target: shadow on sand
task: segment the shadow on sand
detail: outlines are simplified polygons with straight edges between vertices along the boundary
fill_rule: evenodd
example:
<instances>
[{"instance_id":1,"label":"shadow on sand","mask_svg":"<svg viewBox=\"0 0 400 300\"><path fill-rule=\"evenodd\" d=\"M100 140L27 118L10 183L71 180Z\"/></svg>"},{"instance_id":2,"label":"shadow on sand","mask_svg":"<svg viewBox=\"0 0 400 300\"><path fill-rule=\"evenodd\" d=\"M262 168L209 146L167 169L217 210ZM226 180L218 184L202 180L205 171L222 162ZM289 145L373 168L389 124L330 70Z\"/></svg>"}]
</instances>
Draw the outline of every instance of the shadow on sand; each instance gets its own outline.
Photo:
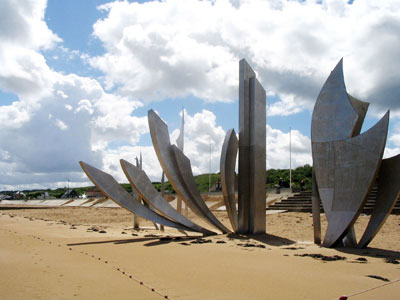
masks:
<instances>
[{"instance_id":1,"label":"shadow on sand","mask_svg":"<svg viewBox=\"0 0 400 300\"><path fill-rule=\"evenodd\" d=\"M25 209L29 210L38 209L53 209L56 207L50 206L0 206L0 211L3 210L20 210Z\"/></svg>"},{"instance_id":2,"label":"shadow on sand","mask_svg":"<svg viewBox=\"0 0 400 300\"><path fill-rule=\"evenodd\" d=\"M180 243L184 242L193 241L193 244L210 243L214 241L207 240L207 236L161 236L149 235L149 236L125 239L112 240L92 241L88 242L72 243L66 245L71 246L93 245L100 244L113 244L118 245L122 244L135 243L148 242L143 245L147 247L163 245L171 243ZM245 242L249 243L256 241L263 244L271 246L281 246L295 244L296 242L292 240L268 234L248 235L241 235L232 233L225 236L230 239L228 240L240 242L247 241Z\"/></svg>"},{"instance_id":3,"label":"shadow on sand","mask_svg":"<svg viewBox=\"0 0 400 300\"><path fill-rule=\"evenodd\" d=\"M398 251L388 250L376 248L371 248L367 247L367 248L360 249L356 248L336 248L334 249L338 251L344 253L362 256L381 258L389 259L400 260L400 252Z\"/></svg>"},{"instance_id":4,"label":"shadow on sand","mask_svg":"<svg viewBox=\"0 0 400 300\"><path fill-rule=\"evenodd\" d=\"M271 246L281 246L294 244L297 242L292 240L285 238L269 234L263 234L247 235L243 235L232 233L231 233L227 235L230 239L241 240L241 241L245 240L249 241L251 240L255 240L261 243Z\"/></svg>"},{"instance_id":5,"label":"shadow on sand","mask_svg":"<svg viewBox=\"0 0 400 300\"><path fill-rule=\"evenodd\" d=\"M154 236L150 236L148 237L141 237L125 239L112 240L94 241L89 242L71 243L66 245L69 246L80 246L85 245L108 244L114 244L116 245L132 243L148 242L150 242L143 245L145 246L154 246L161 245L173 242L181 242L198 239L200 238L198 236L194 237L187 236L179 237L172 237Z\"/></svg>"}]
</instances>

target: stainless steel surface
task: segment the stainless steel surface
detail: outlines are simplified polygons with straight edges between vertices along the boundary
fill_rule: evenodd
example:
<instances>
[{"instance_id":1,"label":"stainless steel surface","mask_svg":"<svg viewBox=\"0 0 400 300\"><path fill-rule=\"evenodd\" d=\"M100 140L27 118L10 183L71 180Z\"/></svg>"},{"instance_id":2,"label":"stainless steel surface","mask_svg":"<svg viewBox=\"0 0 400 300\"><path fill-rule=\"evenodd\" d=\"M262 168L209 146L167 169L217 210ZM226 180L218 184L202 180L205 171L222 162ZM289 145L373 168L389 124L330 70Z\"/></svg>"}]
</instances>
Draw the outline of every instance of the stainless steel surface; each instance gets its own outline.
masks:
<instances>
[{"instance_id":1,"label":"stainless steel surface","mask_svg":"<svg viewBox=\"0 0 400 300\"><path fill-rule=\"evenodd\" d=\"M370 103L359 100L356 98L348 94L349 99L352 106L356 112L358 116L358 117L357 121L353 130L352 137L356 136L360 134L363 123Z\"/></svg>"},{"instance_id":2,"label":"stainless steel surface","mask_svg":"<svg viewBox=\"0 0 400 300\"><path fill-rule=\"evenodd\" d=\"M255 74L245 59L239 61L239 144L238 189L238 233L248 233L249 229L249 214L250 180L249 176L250 168L250 163L249 159L250 151L250 105L249 101L250 97L249 78L255 76Z\"/></svg>"},{"instance_id":3,"label":"stainless steel surface","mask_svg":"<svg viewBox=\"0 0 400 300\"><path fill-rule=\"evenodd\" d=\"M139 203L137 199L133 198L125 189L121 187L115 179L110 175L90 165L83 162L79 162L82 168L88 177L97 187L101 191L111 199L117 203L121 206L134 213L144 218L154 222L178 229L188 231L194 231L192 229L170 220L158 214L146 207Z\"/></svg>"},{"instance_id":4,"label":"stainless steel surface","mask_svg":"<svg viewBox=\"0 0 400 300\"><path fill-rule=\"evenodd\" d=\"M266 167L265 169L266 153L266 96L265 91L255 77L255 73L243 58L239 64L239 159L238 192L238 233L265 233L265 207L266 209L265 189Z\"/></svg>"},{"instance_id":5,"label":"stainless steel surface","mask_svg":"<svg viewBox=\"0 0 400 300\"><path fill-rule=\"evenodd\" d=\"M250 180L249 203L250 201L249 212L249 233L253 234L266 233L266 93L264 89L257 79L254 77L250 79L250 151L249 155L250 165L250 171L249 176Z\"/></svg>"},{"instance_id":6,"label":"stainless steel surface","mask_svg":"<svg viewBox=\"0 0 400 300\"><path fill-rule=\"evenodd\" d=\"M351 137L356 125L358 118L358 114L354 109L349 99L345 86L343 75L343 64L341 59L336 67L331 73L323 86L315 104L315 105L312 117L311 134L311 138L313 142L322 142L346 139Z\"/></svg>"},{"instance_id":7,"label":"stainless steel surface","mask_svg":"<svg viewBox=\"0 0 400 300\"><path fill-rule=\"evenodd\" d=\"M383 159L379 173L378 192L377 196L370 220L360 241L357 247L364 248L369 244L379 231L390 214L400 194L400 155L398 155L384 160Z\"/></svg>"},{"instance_id":8,"label":"stainless steel surface","mask_svg":"<svg viewBox=\"0 0 400 300\"><path fill-rule=\"evenodd\" d=\"M356 247L357 245L357 241L354 225L351 225L346 234L341 241L338 242L338 246L336 247Z\"/></svg>"},{"instance_id":9,"label":"stainless steel surface","mask_svg":"<svg viewBox=\"0 0 400 300\"><path fill-rule=\"evenodd\" d=\"M190 161L179 148L172 144L171 148L172 152L175 157L177 164L177 169L182 179L182 185L187 186L188 195L198 207L211 223L213 225L224 233L232 232L222 224L212 213L207 206L202 198L200 193L197 188L192 171Z\"/></svg>"},{"instance_id":10,"label":"stainless steel surface","mask_svg":"<svg viewBox=\"0 0 400 300\"><path fill-rule=\"evenodd\" d=\"M194 197L193 194L198 192L196 184L194 190L189 188L185 182L184 176L192 176L188 179L194 181L191 170L187 170L185 169L187 174L182 174L180 169L178 167L178 163L174 149L171 145L167 126L152 109L148 111L148 119L150 131L154 148L162 168L174 189L177 193L193 211L195 213L209 223L225 233L230 231L225 227L214 217L205 204L201 197ZM184 163L189 160L182 153L181 157ZM190 169L190 160L188 163Z\"/></svg>"},{"instance_id":11,"label":"stainless steel surface","mask_svg":"<svg viewBox=\"0 0 400 300\"><path fill-rule=\"evenodd\" d=\"M125 174L129 181L136 191L141 197L144 200L150 205L157 210L166 217L167 217L183 225L196 231L201 232L208 235L215 234L215 233L204 228L194 223L186 218L182 215L169 204L160 194L154 187L152 183L144 171L136 167L130 163L122 159L120 161L123 170Z\"/></svg>"},{"instance_id":12,"label":"stainless steel surface","mask_svg":"<svg viewBox=\"0 0 400 300\"><path fill-rule=\"evenodd\" d=\"M328 222L328 226L325 236L323 245L328 247L337 246L354 246L356 242L355 233L352 226L360 213L374 182L381 163L388 130L389 112L372 128L363 134L359 135L369 104L359 100L347 94L343 77L342 59L340 61L330 75L322 88L315 105L312 118L311 134L312 138L312 152L316 183Z\"/></svg>"},{"instance_id":13,"label":"stainless steel surface","mask_svg":"<svg viewBox=\"0 0 400 300\"><path fill-rule=\"evenodd\" d=\"M324 196L329 195L329 199L325 199L324 209L327 207L328 226L323 245L327 247L335 246L347 233L351 226L353 225L361 210L371 189L381 162L387 134L389 117L389 111L385 115L376 125L366 132L351 139L337 141L317 143L313 143L313 153L328 154L323 156L332 158L328 162L321 162L322 157L314 157L315 172L320 193L321 198L324 204ZM331 173L335 174L331 178L327 178L326 173ZM329 170L322 168L321 165L328 166ZM332 194L321 192L331 191Z\"/></svg>"},{"instance_id":14,"label":"stainless steel surface","mask_svg":"<svg viewBox=\"0 0 400 300\"><path fill-rule=\"evenodd\" d=\"M321 232L320 209L320 205L321 201L319 196L318 189L315 177L315 173L313 169L312 176L312 210L313 222L314 242L316 244L321 244Z\"/></svg>"},{"instance_id":15,"label":"stainless steel surface","mask_svg":"<svg viewBox=\"0 0 400 300\"><path fill-rule=\"evenodd\" d=\"M236 160L238 148L238 140L235 132L233 128L227 131L224 142L222 148L220 162L220 167L221 183L224 202L233 231L237 233L237 213L235 197L235 170Z\"/></svg>"}]
</instances>

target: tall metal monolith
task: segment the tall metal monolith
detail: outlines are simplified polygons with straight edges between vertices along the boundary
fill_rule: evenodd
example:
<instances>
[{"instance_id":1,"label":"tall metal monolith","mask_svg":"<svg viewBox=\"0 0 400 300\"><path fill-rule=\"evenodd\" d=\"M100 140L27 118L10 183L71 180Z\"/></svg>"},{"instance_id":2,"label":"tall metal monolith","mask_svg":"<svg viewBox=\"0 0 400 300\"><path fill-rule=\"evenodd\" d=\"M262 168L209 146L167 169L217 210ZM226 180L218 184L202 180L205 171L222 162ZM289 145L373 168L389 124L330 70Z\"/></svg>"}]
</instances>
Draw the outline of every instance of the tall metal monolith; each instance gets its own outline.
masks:
<instances>
[{"instance_id":1,"label":"tall metal monolith","mask_svg":"<svg viewBox=\"0 0 400 300\"><path fill-rule=\"evenodd\" d=\"M238 233L249 234L265 233L266 229L266 220L265 216L266 208L266 194L265 190L266 176L266 93L264 89L256 78L255 72L250 67L246 60L242 59L239 64L239 167L238 190Z\"/></svg>"}]
</instances>

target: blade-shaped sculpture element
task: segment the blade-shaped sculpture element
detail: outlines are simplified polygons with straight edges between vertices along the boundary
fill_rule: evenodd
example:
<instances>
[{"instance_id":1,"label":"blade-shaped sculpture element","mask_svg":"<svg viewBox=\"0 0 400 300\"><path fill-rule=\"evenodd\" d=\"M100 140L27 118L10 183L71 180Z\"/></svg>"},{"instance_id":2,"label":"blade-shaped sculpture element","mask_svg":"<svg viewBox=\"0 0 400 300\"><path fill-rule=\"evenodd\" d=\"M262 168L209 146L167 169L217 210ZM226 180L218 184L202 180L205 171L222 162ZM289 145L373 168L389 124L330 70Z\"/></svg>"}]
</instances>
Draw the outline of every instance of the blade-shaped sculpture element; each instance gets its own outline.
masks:
<instances>
[{"instance_id":1,"label":"blade-shaped sculpture element","mask_svg":"<svg viewBox=\"0 0 400 300\"><path fill-rule=\"evenodd\" d=\"M379 171L378 182L378 192L377 196L370 220L360 241L357 247L363 248L367 246L372 240L381 228L395 205L400 193L400 155L399 155L383 160Z\"/></svg>"},{"instance_id":2,"label":"blade-shaped sculpture element","mask_svg":"<svg viewBox=\"0 0 400 300\"><path fill-rule=\"evenodd\" d=\"M159 211L165 216L187 227L199 232L209 235L215 234L215 233L204 228L199 226L186 218L182 215L169 204L160 194L154 187L152 183L144 171L136 167L130 163L122 159L120 161L123 170L127 178L136 191L146 202Z\"/></svg>"},{"instance_id":3,"label":"blade-shaped sculpture element","mask_svg":"<svg viewBox=\"0 0 400 300\"><path fill-rule=\"evenodd\" d=\"M233 128L227 131L224 142L222 148L220 162L220 170L222 190L224 200L229 219L234 232L238 231L237 230L237 213L235 197L235 170L236 160L238 148L238 140L235 132Z\"/></svg>"},{"instance_id":4,"label":"blade-shaped sculpture element","mask_svg":"<svg viewBox=\"0 0 400 300\"><path fill-rule=\"evenodd\" d=\"M190 162L183 154L179 156L183 159L179 163L186 163L185 171L186 175L181 173L176 156L176 151L173 151L174 148L171 144L167 126L153 110L149 110L148 115L148 119L153 145L162 168L173 187L178 194L192 210L195 213L209 223L225 233L230 231L220 223L211 213L201 197L196 197L192 196L197 192L198 194L197 186L189 188L185 182L184 177L185 176L190 176L193 178L185 178L190 181L194 180L190 166ZM186 170L188 164L190 170ZM189 163L187 164L186 159Z\"/></svg>"},{"instance_id":5,"label":"blade-shaped sculpture element","mask_svg":"<svg viewBox=\"0 0 400 300\"><path fill-rule=\"evenodd\" d=\"M358 115L358 119L355 126L353 130L352 137L356 136L360 134L363 123L370 103L362 101L348 94L349 99L352 105L352 106Z\"/></svg>"},{"instance_id":6,"label":"blade-shaped sculpture element","mask_svg":"<svg viewBox=\"0 0 400 300\"><path fill-rule=\"evenodd\" d=\"M324 142L344 139L359 135L369 103L358 100L347 93L344 82L343 73L343 62L341 59L326 81L319 95L314 108L312 123L312 142ZM329 222L331 200L332 202L333 190L323 188L318 192L323 194L321 201ZM356 245L355 230L349 230L349 234L343 239L343 245ZM320 156L320 162L329 165L332 157L326 157L324 162L321 153L316 154L313 150L313 161L316 156ZM325 165L325 176L332 179L334 178L333 170L329 166Z\"/></svg>"},{"instance_id":7,"label":"blade-shaped sculpture element","mask_svg":"<svg viewBox=\"0 0 400 300\"><path fill-rule=\"evenodd\" d=\"M197 185L194 179L193 175L190 161L179 148L172 144L171 149L172 151L177 163L177 168L179 172L182 176L183 183L187 188L190 193L191 198L198 204L198 208L206 215L208 220L216 227L220 229L223 233L227 233L232 232L222 224L212 213L207 206L202 198L200 193L197 188Z\"/></svg>"},{"instance_id":8,"label":"blade-shaped sculpture element","mask_svg":"<svg viewBox=\"0 0 400 300\"><path fill-rule=\"evenodd\" d=\"M327 247L333 247L345 236L350 228L354 223L365 203L367 196L372 188L374 182L379 169L385 145L387 136L389 117L388 111L383 118L373 127L366 132L353 138L339 141L313 143L314 164L316 177L321 199L325 206L328 220L328 226L323 245Z\"/></svg>"},{"instance_id":9,"label":"blade-shaped sculpture element","mask_svg":"<svg viewBox=\"0 0 400 300\"><path fill-rule=\"evenodd\" d=\"M353 136L357 121L359 118L349 99L345 86L343 75L343 64L341 59L336 67L331 73L323 86L315 104L312 117L311 138L313 142L324 142L347 139Z\"/></svg>"},{"instance_id":10,"label":"blade-shaped sculpture element","mask_svg":"<svg viewBox=\"0 0 400 300\"><path fill-rule=\"evenodd\" d=\"M144 218L154 222L178 229L188 231L195 231L190 228L177 223L170 220L156 213L150 209L144 206L140 203L128 193L125 189L121 187L115 179L110 175L92 166L81 161L80 164L82 168L88 177L97 187L101 191L111 199L117 203L121 206L134 213Z\"/></svg>"}]
</instances>

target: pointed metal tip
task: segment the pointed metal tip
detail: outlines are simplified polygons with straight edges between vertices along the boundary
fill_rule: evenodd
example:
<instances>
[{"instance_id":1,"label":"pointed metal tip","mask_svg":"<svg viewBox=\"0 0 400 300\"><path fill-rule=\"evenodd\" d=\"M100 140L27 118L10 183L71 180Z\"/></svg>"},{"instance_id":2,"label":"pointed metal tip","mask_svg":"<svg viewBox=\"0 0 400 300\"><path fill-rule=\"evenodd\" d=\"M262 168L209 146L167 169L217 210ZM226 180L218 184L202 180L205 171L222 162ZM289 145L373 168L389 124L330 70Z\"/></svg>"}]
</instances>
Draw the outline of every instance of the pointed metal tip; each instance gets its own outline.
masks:
<instances>
[{"instance_id":1,"label":"pointed metal tip","mask_svg":"<svg viewBox=\"0 0 400 300\"><path fill-rule=\"evenodd\" d=\"M341 72L343 75L343 58L341 58L335 67L332 71L332 73Z\"/></svg>"},{"instance_id":2,"label":"pointed metal tip","mask_svg":"<svg viewBox=\"0 0 400 300\"><path fill-rule=\"evenodd\" d=\"M390 116L390 109L384 114L387 115L387 118L391 117Z\"/></svg>"},{"instance_id":3,"label":"pointed metal tip","mask_svg":"<svg viewBox=\"0 0 400 300\"><path fill-rule=\"evenodd\" d=\"M232 129L228 129L226 133L226 135L234 135L232 134L236 135L236 133L234 129L235 128L230 128Z\"/></svg>"},{"instance_id":4,"label":"pointed metal tip","mask_svg":"<svg viewBox=\"0 0 400 300\"><path fill-rule=\"evenodd\" d=\"M248 62L245 58L242 58L239 62L239 66L243 66L250 67L251 68L249 63Z\"/></svg>"}]
</instances>

